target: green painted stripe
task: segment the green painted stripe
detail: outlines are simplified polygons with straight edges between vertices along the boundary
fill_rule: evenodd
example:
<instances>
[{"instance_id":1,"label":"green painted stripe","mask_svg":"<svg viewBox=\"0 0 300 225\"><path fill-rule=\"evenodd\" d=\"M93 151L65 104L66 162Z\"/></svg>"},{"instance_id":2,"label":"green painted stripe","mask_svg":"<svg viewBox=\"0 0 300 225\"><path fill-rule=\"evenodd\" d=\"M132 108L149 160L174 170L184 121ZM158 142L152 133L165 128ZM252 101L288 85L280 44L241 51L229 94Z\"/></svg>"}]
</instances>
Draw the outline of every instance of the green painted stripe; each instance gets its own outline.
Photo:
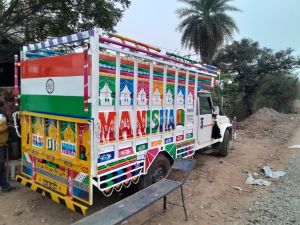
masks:
<instances>
[{"instance_id":1,"label":"green painted stripe","mask_svg":"<svg viewBox=\"0 0 300 225\"><path fill-rule=\"evenodd\" d=\"M137 155L133 155L133 156L127 158L114 162L110 163L106 165L105 165L100 166L96 169L101 170L105 168L113 166L124 162L129 161L137 157L135 156Z\"/></svg>"},{"instance_id":2,"label":"green painted stripe","mask_svg":"<svg viewBox=\"0 0 300 225\"><path fill-rule=\"evenodd\" d=\"M21 95L21 107L23 111L41 112L55 114L67 115L79 117L90 117L90 116L91 109L89 105L89 110L88 112L84 112L83 101L84 97L62 96L58 96L36 95Z\"/></svg>"},{"instance_id":3,"label":"green painted stripe","mask_svg":"<svg viewBox=\"0 0 300 225\"><path fill-rule=\"evenodd\" d=\"M169 73L167 73L167 77L170 78L175 78L175 74Z\"/></svg>"},{"instance_id":4,"label":"green painted stripe","mask_svg":"<svg viewBox=\"0 0 300 225\"><path fill-rule=\"evenodd\" d=\"M99 60L100 63L114 67L116 67L116 63L114 62L103 60ZM125 68L133 70L135 68L133 66L126 64L121 64L121 68Z\"/></svg>"}]
</instances>

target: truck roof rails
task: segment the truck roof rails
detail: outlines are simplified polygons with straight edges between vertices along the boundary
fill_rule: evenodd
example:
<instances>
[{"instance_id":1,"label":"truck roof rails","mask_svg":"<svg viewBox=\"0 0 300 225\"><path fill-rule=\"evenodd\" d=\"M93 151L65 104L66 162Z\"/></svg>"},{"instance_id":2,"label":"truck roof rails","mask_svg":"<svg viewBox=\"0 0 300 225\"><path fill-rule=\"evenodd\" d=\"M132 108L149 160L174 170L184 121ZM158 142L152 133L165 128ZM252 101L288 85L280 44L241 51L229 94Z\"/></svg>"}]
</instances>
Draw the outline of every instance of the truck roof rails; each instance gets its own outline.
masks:
<instances>
[{"instance_id":1,"label":"truck roof rails","mask_svg":"<svg viewBox=\"0 0 300 225\"><path fill-rule=\"evenodd\" d=\"M99 41L103 43L109 44L116 45L124 49L128 49L131 51L139 53L143 53L152 57L183 65L184 66L196 69L200 72L204 72L208 75L212 75L214 76L218 75L219 71L216 67L207 65L202 65L199 63L185 57L172 53L161 54L161 49L157 47L147 44L125 37L118 34L111 34L107 37L99 36ZM77 33L75 34L62 37L54 38L48 40L43 42L31 44L23 47L23 51L25 51L27 56L32 59L43 57L48 57L62 54L64 53L51 49L52 47L73 43L82 43L83 41L100 34L100 28L96 28L91 30ZM35 54L30 54L29 52L33 53ZM114 40L114 38L117 39L119 40Z\"/></svg>"}]
</instances>

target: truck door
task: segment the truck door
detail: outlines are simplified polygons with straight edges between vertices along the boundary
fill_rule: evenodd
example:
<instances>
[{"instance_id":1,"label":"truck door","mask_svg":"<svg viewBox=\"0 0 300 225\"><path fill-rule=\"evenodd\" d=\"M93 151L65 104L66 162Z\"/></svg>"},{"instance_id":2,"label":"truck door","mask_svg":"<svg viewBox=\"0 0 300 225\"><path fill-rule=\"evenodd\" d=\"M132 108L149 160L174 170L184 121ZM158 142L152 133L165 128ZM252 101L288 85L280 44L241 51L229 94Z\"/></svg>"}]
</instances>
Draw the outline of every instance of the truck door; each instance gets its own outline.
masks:
<instances>
[{"instance_id":1,"label":"truck door","mask_svg":"<svg viewBox=\"0 0 300 225\"><path fill-rule=\"evenodd\" d=\"M212 125L212 104L211 97L209 93L199 93L198 96L198 105L197 116L198 121L197 125L198 135L197 140L198 138L198 143L201 145L211 142Z\"/></svg>"}]
</instances>

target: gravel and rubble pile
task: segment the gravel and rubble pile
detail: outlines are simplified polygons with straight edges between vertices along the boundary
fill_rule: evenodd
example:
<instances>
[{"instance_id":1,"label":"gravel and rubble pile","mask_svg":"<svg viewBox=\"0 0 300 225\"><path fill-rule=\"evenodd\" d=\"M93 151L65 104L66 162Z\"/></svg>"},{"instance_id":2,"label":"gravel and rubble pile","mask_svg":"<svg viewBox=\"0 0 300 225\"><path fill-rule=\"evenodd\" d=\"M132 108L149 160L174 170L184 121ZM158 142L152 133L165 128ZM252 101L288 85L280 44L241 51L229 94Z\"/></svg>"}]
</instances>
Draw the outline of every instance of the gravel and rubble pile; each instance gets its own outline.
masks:
<instances>
[{"instance_id":1,"label":"gravel and rubble pile","mask_svg":"<svg viewBox=\"0 0 300 225\"><path fill-rule=\"evenodd\" d=\"M300 156L298 155L297 157L290 159L287 165L286 172L287 170L287 175L279 180L277 185L272 187L271 191L260 199L252 203L246 216L245 215L246 220L242 221L235 221L234 224L236 225L240 225L244 224L249 225L300 225L300 178L299 174L300 168Z\"/></svg>"},{"instance_id":2,"label":"gravel and rubble pile","mask_svg":"<svg viewBox=\"0 0 300 225\"><path fill-rule=\"evenodd\" d=\"M286 126L298 126L295 122L296 118L293 114L283 114L269 108L263 108L253 114L244 121L238 124L238 128L246 135L251 138L255 138L262 139L267 137L276 140L280 142L286 142L288 135Z\"/></svg>"}]
</instances>

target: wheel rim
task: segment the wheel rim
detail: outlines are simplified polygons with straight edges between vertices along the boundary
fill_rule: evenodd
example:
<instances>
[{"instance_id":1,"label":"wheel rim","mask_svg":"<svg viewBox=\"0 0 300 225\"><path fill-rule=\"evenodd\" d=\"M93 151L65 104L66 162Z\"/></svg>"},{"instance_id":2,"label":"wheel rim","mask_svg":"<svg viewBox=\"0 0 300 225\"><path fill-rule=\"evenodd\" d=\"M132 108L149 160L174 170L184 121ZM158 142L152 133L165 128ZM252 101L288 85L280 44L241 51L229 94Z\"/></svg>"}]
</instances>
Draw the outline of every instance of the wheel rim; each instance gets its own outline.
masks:
<instances>
[{"instance_id":1,"label":"wheel rim","mask_svg":"<svg viewBox=\"0 0 300 225\"><path fill-rule=\"evenodd\" d=\"M152 183L155 183L159 181L164 178L166 174L165 170L162 166L158 166L154 172L153 171L152 178Z\"/></svg>"}]
</instances>

